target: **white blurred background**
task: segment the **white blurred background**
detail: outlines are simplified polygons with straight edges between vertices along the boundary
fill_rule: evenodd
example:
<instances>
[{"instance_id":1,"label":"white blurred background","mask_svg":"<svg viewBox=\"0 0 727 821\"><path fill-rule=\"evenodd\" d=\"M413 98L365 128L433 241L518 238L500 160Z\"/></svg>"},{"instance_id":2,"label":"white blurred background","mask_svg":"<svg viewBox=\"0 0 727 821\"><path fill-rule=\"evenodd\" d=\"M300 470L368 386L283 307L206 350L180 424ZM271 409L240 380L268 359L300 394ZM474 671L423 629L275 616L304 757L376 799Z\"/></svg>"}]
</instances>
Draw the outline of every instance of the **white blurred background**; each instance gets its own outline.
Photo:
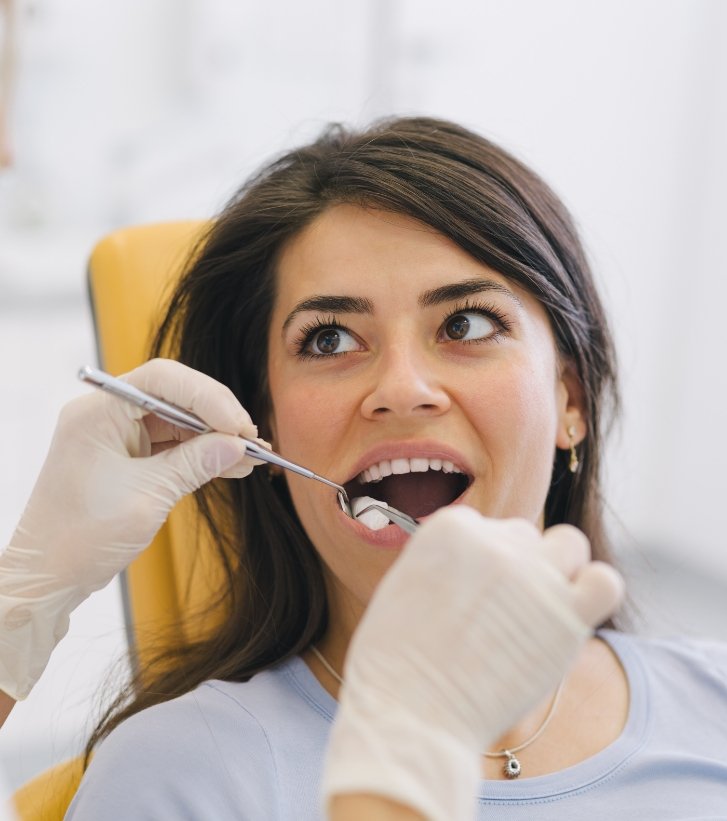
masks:
<instances>
[{"instance_id":1,"label":"white blurred background","mask_svg":"<svg viewBox=\"0 0 727 821\"><path fill-rule=\"evenodd\" d=\"M610 309L621 359L625 415L609 455L607 486L616 543L641 614L635 626L652 634L681 632L727 638L727 560L723 521L727 432L725 425L727 273L723 253L727 158L727 4L718 0L354 0L128 0L123 2L24 0L15 3L17 60L9 123L14 164L0 173L0 545L8 540L42 462L60 405L84 390L75 380L76 367L95 358L84 280L86 258L96 240L115 227L141 222L212 215L247 174L272 154L306 140L332 119L361 125L380 115L422 113L454 119L500 142L539 171L575 213ZM67 636L31 698L18 706L0 735L0 762L12 786L81 748L106 669L124 647L119 591L115 583L78 609Z\"/></svg>"}]
</instances>

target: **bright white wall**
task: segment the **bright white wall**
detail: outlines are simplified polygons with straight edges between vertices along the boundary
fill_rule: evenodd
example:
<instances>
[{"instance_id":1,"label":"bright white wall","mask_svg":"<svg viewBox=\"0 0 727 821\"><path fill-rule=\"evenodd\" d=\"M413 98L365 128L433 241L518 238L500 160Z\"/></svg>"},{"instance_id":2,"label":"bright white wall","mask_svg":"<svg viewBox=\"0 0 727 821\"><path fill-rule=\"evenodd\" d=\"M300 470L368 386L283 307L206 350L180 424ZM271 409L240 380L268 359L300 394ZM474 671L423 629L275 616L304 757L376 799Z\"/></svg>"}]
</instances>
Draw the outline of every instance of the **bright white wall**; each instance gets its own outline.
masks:
<instances>
[{"instance_id":1,"label":"bright white wall","mask_svg":"<svg viewBox=\"0 0 727 821\"><path fill-rule=\"evenodd\" d=\"M679 573L709 574L716 585L727 584L727 558L720 519L727 436L723 422L727 385L721 355L727 338L721 314L727 292L721 244L727 135L727 5L717 0L547 0L360 0L356 1L134 0L110 5L83 0L21 2L21 60L13 119L17 165L0 176L0 338L1 398L0 541L8 538L41 463L60 404L83 390L73 380L76 367L94 356L84 297L83 271L88 251L100 234L125 223L212 214L252 168L276 152L308 138L330 119L361 123L386 113L424 113L456 119L500 141L536 168L564 198L578 219L611 311L623 368L625 413L620 440L610 451L608 495L622 527L616 532L626 555L670 562L677 599ZM82 609L38 690L13 716L0 737L0 756L15 782L76 746L102 668L123 643L115 589L110 587ZM681 587L685 614L700 597Z\"/></svg>"}]
</instances>

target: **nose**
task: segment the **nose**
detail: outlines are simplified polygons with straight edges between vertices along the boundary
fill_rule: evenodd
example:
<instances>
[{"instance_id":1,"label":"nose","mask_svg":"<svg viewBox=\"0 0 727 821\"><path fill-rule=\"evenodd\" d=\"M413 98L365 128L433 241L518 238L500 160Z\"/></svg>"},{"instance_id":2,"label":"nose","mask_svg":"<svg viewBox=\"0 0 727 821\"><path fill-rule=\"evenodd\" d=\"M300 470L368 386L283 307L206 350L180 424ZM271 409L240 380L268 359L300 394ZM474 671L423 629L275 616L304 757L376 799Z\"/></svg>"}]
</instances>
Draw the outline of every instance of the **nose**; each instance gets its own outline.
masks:
<instances>
[{"instance_id":1,"label":"nose","mask_svg":"<svg viewBox=\"0 0 727 821\"><path fill-rule=\"evenodd\" d=\"M413 344L400 339L392 343L380 356L375 369L373 386L362 401L361 410L363 417L374 420L389 416L402 418L440 415L449 409L451 401L441 382L439 369L426 352L417 350Z\"/></svg>"}]
</instances>

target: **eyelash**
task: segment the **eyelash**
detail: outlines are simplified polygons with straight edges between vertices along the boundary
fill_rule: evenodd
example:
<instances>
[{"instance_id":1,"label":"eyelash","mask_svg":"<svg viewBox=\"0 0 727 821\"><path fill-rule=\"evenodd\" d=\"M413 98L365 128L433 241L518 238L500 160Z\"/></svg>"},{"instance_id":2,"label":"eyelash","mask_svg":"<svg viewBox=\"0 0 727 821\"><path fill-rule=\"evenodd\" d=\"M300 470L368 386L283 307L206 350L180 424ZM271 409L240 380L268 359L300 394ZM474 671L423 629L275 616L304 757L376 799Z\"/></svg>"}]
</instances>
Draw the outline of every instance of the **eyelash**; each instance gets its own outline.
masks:
<instances>
[{"instance_id":1,"label":"eyelash","mask_svg":"<svg viewBox=\"0 0 727 821\"><path fill-rule=\"evenodd\" d=\"M480 344L493 341L498 341L503 333L508 334L512 328L512 322L495 304L483 302L472 302L468 299L463 303L455 306L454 310L448 311L443 317L439 327L444 327L447 321L458 315L466 313L476 313L491 320L500 327L494 334L488 337L470 340L449 340L453 342L459 342L463 344Z\"/></svg>"},{"instance_id":2,"label":"eyelash","mask_svg":"<svg viewBox=\"0 0 727 821\"><path fill-rule=\"evenodd\" d=\"M508 333L512 327L512 323L504 313L496 306L490 303L480 302L471 303L469 299L445 314L440 323L440 329L451 319L461 314L468 313L476 313L493 321L500 327L495 333L488 337L470 340L449 340L461 344L480 344L488 342L498 341L503 333ZM329 359L345 355L347 352L324 354L316 354L306 349L316 334L323 330L335 329L351 332L332 314L325 318L316 317L310 322L301 327L295 341L295 347L296 355L305 360L318 359Z\"/></svg>"},{"instance_id":3,"label":"eyelash","mask_svg":"<svg viewBox=\"0 0 727 821\"><path fill-rule=\"evenodd\" d=\"M301 327L300 331L295 341L296 355L303 359L319 359L336 357L341 355L340 353L326 354L316 354L306 350L308 345L316 334L322 330L333 329L347 330L337 319L334 315L330 315L325 320L320 317L316 317L310 322Z\"/></svg>"}]
</instances>

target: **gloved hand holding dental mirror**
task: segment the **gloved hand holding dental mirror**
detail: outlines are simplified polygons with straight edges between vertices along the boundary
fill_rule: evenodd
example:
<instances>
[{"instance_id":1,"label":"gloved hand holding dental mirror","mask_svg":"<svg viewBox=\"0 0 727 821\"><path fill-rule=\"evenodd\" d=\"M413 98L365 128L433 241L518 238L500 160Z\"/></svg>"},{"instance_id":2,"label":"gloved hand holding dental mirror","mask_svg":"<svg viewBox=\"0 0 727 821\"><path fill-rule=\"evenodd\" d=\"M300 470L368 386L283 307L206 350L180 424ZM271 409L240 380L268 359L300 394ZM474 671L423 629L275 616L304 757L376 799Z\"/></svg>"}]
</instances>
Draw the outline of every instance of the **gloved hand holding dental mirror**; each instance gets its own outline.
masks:
<instances>
[{"instance_id":1,"label":"gloved hand holding dental mirror","mask_svg":"<svg viewBox=\"0 0 727 821\"><path fill-rule=\"evenodd\" d=\"M252 439L241 437L245 442L245 447L249 456L291 471L307 478L321 482L335 489L340 507L350 517L358 520L376 531L390 522L399 526L408 533L414 533L418 523L414 518L392 507L385 502L368 497L357 497L350 501L345 488L322 476L277 454ZM81 380L133 404L178 427L201 434L213 432L213 428L196 415L137 388L122 380L90 366L83 366L77 374Z\"/></svg>"}]
</instances>

